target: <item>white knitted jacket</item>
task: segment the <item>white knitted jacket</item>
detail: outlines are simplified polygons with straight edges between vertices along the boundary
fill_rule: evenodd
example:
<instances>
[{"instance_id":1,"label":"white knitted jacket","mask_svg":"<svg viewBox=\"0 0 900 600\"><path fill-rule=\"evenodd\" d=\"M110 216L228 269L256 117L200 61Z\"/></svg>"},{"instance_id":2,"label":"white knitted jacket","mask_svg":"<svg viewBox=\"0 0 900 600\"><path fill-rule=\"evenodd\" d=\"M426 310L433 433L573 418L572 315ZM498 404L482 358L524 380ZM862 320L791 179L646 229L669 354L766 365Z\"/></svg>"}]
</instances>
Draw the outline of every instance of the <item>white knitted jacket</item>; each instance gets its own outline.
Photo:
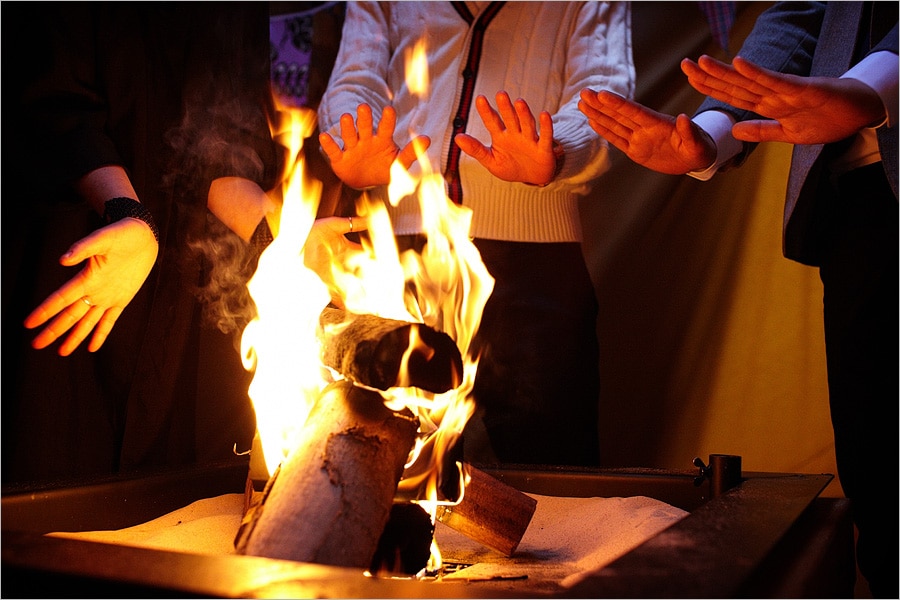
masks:
<instances>
[{"instance_id":1,"label":"white knitted jacket","mask_svg":"<svg viewBox=\"0 0 900 600\"><path fill-rule=\"evenodd\" d=\"M583 88L611 90L632 99L635 76L632 55L630 3L626 2L506 2L492 17L481 37L474 26L481 14L492 14L500 3L480 2L348 2L339 54L318 112L319 127L339 141L339 119L344 112L355 116L359 103L371 105L377 125L383 107L392 103L398 116L394 139L401 148L416 134L431 137L428 159L433 170L445 173L453 141L453 122L460 106L467 107L465 131L489 146L491 140L474 105L474 96L485 95L496 109L495 93L505 89L512 99L525 98L535 116L544 109L553 116L554 136L566 152L562 170L551 184L541 187L499 180L468 155L460 155L458 172L462 187L462 204L473 209L472 237L509 241L558 242L582 240L577 200L588 193L609 164L607 143L591 130L576 105ZM405 59L422 38L427 44L430 91L424 101L409 92L405 82ZM421 232L417 201L411 197L388 209L397 235ZM473 17L471 25L453 5L465 5ZM464 75L475 74L475 85L467 96ZM478 57L469 73L464 72L470 52Z\"/></svg>"}]
</instances>

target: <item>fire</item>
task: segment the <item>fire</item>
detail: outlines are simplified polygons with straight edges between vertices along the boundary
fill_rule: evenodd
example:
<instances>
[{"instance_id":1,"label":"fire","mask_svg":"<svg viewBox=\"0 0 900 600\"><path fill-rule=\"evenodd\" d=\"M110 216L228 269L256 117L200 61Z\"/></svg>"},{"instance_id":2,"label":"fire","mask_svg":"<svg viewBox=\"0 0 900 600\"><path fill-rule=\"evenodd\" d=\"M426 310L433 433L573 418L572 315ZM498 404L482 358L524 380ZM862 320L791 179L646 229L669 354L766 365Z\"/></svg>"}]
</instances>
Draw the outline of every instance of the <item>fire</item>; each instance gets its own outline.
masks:
<instances>
[{"instance_id":1,"label":"fire","mask_svg":"<svg viewBox=\"0 0 900 600\"><path fill-rule=\"evenodd\" d=\"M272 130L294 158L286 169L281 215L272 244L264 251L248 287L258 313L242 334L242 352L245 368L255 372L249 391L256 412L259 438L268 475L274 473L296 441L312 406L325 386L339 375L322 366L320 314L336 292L347 314L366 314L424 324L453 338L464 360L461 381L455 389L439 394L408 386L398 386L381 393L387 406L393 409L409 408L419 419L419 433L398 488L398 496L418 502L434 517L437 505L457 503L462 497L466 477L462 463L445 460L475 409L471 395L479 358L470 350L485 304L495 284L469 237L471 210L453 203L446 195L443 177L432 172L424 154L417 157L423 175L416 181L399 163L395 163L387 196L392 204L413 193L419 199L427 243L422 251L398 251L390 219L382 201L363 195L356 212L365 218L368 231L361 248L333 259L325 276L332 286L324 284L322 274L308 268L305 260L321 193L321 184L305 177L301 150L304 139L314 130L315 113L306 109L281 106L286 126ZM407 64L426 73L408 78L410 89L428 90L423 46ZM457 482L458 498L443 498L439 488L449 480ZM413 334L407 356L415 350L418 341ZM435 547L432 560L441 560ZM399 381L407 381L403 371Z\"/></svg>"},{"instance_id":2,"label":"fire","mask_svg":"<svg viewBox=\"0 0 900 600\"><path fill-rule=\"evenodd\" d=\"M427 64L426 46L424 40L420 40L406 57L405 65L406 79L407 86L413 94L421 97L427 94L429 87L429 80Z\"/></svg>"},{"instance_id":3,"label":"fire","mask_svg":"<svg viewBox=\"0 0 900 600\"><path fill-rule=\"evenodd\" d=\"M273 473L291 447L323 385L320 370L319 350L315 334L318 323L318 315L329 299L328 289L316 273L305 267L303 248L315 218L318 201L321 195L321 183L304 179L302 160L297 158L284 189L284 199L274 240L263 253L248 288L257 308L257 316L245 327L241 342L244 367L255 373L248 391L254 405L262 452L269 475ZM290 119L286 128L275 133L289 148L291 156L299 157L304 135L313 128L315 115L293 110L285 113Z\"/></svg>"}]
</instances>

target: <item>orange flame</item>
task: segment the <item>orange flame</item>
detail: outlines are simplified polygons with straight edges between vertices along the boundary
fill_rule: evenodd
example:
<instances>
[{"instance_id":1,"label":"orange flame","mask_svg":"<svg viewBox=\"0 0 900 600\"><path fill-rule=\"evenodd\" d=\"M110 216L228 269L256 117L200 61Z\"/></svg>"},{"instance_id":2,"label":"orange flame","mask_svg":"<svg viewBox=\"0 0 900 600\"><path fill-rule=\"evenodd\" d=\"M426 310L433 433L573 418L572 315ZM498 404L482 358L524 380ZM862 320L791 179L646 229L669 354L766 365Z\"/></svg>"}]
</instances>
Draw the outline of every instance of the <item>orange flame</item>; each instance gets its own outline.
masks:
<instances>
[{"instance_id":1,"label":"orange flame","mask_svg":"<svg viewBox=\"0 0 900 600\"><path fill-rule=\"evenodd\" d=\"M411 250L399 254L390 219L383 201L363 195L356 211L367 218L368 234L362 241L362 249L330 264L330 287L303 262L321 195L321 183L305 178L301 145L314 129L315 113L307 109L278 106L287 126L272 131L293 156L286 169L280 218L273 242L262 254L248 288L257 308L257 315L243 331L242 350L245 368L255 372L249 391L255 409L262 454L268 474L273 474L286 455L296 446L296 440L317 397L336 374L322 366L319 316L335 292L349 314L366 314L424 324L453 338L464 361L460 385L441 395L401 384L382 393L386 405L392 409L410 408L420 421L419 433L398 488L398 496L418 502L434 517L438 504L456 504L462 497L467 477L461 462L448 465L445 457L460 437L475 408L471 395L478 362L470 348L494 282L469 237L471 210L453 203L446 195L443 177L432 172L425 155L417 156L422 175L417 181L398 162L393 165L387 198L393 205L407 195L416 194L420 204L426 243L420 254ZM425 76L412 77L410 87L428 84L423 44L409 64L425 71ZM457 479L459 498L440 498L441 482ZM440 566L440 553L433 543L430 571ZM407 354L414 352L418 341L414 335ZM401 372L400 382L409 381Z\"/></svg>"}]
</instances>

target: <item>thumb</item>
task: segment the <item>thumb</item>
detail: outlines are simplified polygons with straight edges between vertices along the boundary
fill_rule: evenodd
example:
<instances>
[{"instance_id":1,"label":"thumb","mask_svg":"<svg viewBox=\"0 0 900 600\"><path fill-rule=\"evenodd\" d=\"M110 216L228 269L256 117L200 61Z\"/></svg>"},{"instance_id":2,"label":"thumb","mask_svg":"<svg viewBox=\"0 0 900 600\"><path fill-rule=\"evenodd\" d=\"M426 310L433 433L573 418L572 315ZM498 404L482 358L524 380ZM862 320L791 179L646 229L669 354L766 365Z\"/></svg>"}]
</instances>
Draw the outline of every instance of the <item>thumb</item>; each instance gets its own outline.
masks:
<instances>
[{"instance_id":1,"label":"thumb","mask_svg":"<svg viewBox=\"0 0 900 600\"><path fill-rule=\"evenodd\" d=\"M780 123L776 121L760 120L750 120L737 123L732 127L732 135L739 140L751 142L780 141L784 141L784 134Z\"/></svg>"},{"instance_id":2,"label":"thumb","mask_svg":"<svg viewBox=\"0 0 900 600\"><path fill-rule=\"evenodd\" d=\"M471 156L480 162L482 162L489 157L489 149L475 138L467 134L460 133L456 135L454 139L456 144L462 151Z\"/></svg>"},{"instance_id":3,"label":"thumb","mask_svg":"<svg viewBox=\"0 0 900 600\"><path fill-rule=\"evenodd\" d=\"M405 169L409 169L413 162L429 148L431 140L428 136L421 135L416 137L401 150L398 154L397 159Z\"/></svg>"},{"instance_id":4,"label":"thumb","mask_svg":"<svg viewBox=\"0 0 900 600\"><path fill-rule=\"evenodd\" d=\"M60 264L64 266L74 266L98 254L101 254L103 250L104 228L102 228L74 243L59 259Z\"/></svg>"}]
</instances>

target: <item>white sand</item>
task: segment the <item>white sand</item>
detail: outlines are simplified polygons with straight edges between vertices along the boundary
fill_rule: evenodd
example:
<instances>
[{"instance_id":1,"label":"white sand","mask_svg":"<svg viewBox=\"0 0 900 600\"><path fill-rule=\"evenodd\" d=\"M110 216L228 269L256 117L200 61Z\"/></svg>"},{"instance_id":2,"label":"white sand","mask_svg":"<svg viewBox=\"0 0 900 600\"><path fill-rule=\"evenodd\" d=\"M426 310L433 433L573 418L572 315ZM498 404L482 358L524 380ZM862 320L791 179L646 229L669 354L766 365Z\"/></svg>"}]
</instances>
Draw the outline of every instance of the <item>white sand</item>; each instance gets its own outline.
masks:
<instances>
[{"instance_id":1,"label":"white sand","mask_svg":"<svg viewBox=\"0 0 900 600\"><path fill-rule=\"evenodd\" d=\"M551 586L571 586L588 572L598 569L624 554L689 513L648 497L574 498L532 495L537 501L536 511L514 555L507 557L472 540L441 523L436 523L435 540L445 563L472 564L468 567L443 576L444 580L511 582L527 578L531 587L537 582L545 582ZM243 494L229 494L198 501L149 522L121 530L82 532L57 532L49 535L196 554L235 554L234 539L241 522L244 499Z\"/></svg>"}]
</instances>

